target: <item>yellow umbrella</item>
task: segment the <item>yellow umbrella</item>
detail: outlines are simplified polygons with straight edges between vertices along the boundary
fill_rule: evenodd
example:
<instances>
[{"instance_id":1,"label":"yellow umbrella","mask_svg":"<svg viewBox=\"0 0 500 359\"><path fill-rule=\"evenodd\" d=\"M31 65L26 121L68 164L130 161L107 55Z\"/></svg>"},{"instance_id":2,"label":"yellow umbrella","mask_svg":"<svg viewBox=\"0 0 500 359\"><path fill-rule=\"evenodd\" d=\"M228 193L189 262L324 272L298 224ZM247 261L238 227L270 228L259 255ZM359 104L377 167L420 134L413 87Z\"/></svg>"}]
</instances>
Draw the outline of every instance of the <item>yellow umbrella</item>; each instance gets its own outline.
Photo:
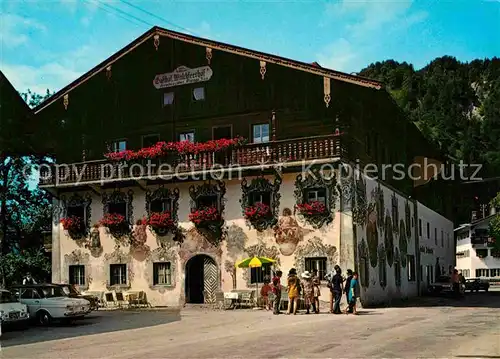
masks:
<instances>
[{"instance_id":1,"label":"yellow umbrella","mask_svg":"<svg viewBox=\"0 0 500 359\"><path fill-rule=\"evenodd\" d=\"M243 260L238 262L235 266L238 268L257 268L262 267L263 264L273 264L277 261L275 260L270 258L264 257L260 257L254 256L256 257L252 257L244 259ZM258 283L256 283L256 292L257 300L259 295L258 287Z\"/></svg>"}]
</instances>

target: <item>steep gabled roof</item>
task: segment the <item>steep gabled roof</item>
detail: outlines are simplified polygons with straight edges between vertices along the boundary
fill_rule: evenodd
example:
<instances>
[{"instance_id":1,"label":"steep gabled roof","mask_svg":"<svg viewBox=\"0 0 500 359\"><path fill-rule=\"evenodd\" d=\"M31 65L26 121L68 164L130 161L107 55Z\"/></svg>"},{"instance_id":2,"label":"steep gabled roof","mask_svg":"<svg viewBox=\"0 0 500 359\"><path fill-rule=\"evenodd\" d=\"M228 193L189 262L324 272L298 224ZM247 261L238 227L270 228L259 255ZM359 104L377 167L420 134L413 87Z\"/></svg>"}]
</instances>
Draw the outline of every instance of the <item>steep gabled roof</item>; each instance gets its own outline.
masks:
<instances>
[{"instance_id":1,"label":"steep gabled roof","mask_svg":"<svg viewBox=\"0 0 500 359\"><path fill-rule=\"evenodd\" d=\"M61 98L66 94L109 66L127 54L146 41L157 35L166 37L184 42L206 47L255 59L268 62L322 76L329 77L336 80L350 83L365 87L377 89L382 89L382 83L377 81L362 77L348 74L318 66L317 63L309 63L301 62L240 47L177 32L155 26L128 45L111 56L107 59L96 66L85 74L62 89L34 109L35 114L39 112Z\"/></svg>"}]
</instances>

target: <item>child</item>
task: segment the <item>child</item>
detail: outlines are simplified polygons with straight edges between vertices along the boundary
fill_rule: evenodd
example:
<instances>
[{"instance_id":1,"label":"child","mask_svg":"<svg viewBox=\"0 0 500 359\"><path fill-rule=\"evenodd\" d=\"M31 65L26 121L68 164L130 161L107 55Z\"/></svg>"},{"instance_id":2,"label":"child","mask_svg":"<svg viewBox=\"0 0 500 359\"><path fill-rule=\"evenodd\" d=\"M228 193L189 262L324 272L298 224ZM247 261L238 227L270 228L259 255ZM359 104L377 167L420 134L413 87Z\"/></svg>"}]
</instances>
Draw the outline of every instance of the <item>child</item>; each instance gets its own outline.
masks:
<instances>
[{"instance_id":1,"label":"child","mask_svg":"<svg viewBox=\"0 0 500 359\"><path fill-rule=\"evenodd\" d=\"M273 285L272 289L275 296L274 303L274 307L273 314L277 315L281 313L280 311L281 295L281 283L282 271L277 271L275 276L272 281Z\"/></svg>"},{"instance_id":2,"label":"child","mask_svg":"<svg viewBox=\"0 0 500 359\"><path fill-rule=\"evenodd\" d=\"M349 305L348 311L347 309L345 313L348 314L352 309L352 313L356 315L358 314L356 308L357 297L358 299L360 295L360 292L358 278L358 273L354 271L350 284L350 289L348 293Z\"/></svg>"},{"instance_id":3,"label":"child","mask_svg":"<svg viewBox=\"0 0 500 359\"><path fill-rule=\"evenodd\" d=\"M269 279L267 278L266 278L263 286L260 293L263 299L266 310L271 310L271 304L269 301L269 292L273 291L272 290L272 288L269 283L270 283Z\"/></svg>"}]
</instances>

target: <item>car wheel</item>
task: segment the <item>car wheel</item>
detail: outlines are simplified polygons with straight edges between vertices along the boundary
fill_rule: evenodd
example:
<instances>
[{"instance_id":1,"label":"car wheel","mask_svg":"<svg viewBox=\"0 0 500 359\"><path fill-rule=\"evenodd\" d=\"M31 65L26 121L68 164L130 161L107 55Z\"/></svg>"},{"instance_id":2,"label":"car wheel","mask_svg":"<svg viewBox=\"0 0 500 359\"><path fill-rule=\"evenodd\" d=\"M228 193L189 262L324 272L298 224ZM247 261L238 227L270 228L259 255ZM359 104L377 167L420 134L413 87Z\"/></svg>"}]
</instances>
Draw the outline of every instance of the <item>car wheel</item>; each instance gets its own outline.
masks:
<instances>
[{"instance_id":1,"label":"car wheel","mask_svg":"<svg viewBox=\"0 0 500 359\"><path fill-rule=\"evenodd\" d=\"M37 319L37 323L40 325L47 325L51 324L52 320L52 318L48 312L43 310L38 312L37 313L36 317Z\"/></svg>"}]
</instances>

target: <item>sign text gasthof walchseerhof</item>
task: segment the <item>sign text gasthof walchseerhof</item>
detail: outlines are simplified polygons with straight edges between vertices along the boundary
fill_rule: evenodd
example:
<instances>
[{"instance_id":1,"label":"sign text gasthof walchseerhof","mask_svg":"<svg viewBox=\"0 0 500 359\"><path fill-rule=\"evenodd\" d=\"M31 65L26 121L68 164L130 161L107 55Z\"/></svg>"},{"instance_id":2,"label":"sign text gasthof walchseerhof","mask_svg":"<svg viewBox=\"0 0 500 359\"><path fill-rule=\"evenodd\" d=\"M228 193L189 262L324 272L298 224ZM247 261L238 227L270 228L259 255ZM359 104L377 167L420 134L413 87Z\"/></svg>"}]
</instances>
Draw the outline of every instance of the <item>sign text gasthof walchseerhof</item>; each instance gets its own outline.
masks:
<instances>
[{"instance_id":1,"label":"sign text gasthof walchseerhof","mask_svg":"<svg viewBox=\"0 0 500 359\"><path fill-rule=\"evenodd\" d=\"M184 66L180 66L172 72L163 74L156 75L153 81L154 86L158 89L171 87L195 83L208 81L212 77L213 73L212 69L208 66L205 66L191 69Z\"/></svg>"}]
</instances>

